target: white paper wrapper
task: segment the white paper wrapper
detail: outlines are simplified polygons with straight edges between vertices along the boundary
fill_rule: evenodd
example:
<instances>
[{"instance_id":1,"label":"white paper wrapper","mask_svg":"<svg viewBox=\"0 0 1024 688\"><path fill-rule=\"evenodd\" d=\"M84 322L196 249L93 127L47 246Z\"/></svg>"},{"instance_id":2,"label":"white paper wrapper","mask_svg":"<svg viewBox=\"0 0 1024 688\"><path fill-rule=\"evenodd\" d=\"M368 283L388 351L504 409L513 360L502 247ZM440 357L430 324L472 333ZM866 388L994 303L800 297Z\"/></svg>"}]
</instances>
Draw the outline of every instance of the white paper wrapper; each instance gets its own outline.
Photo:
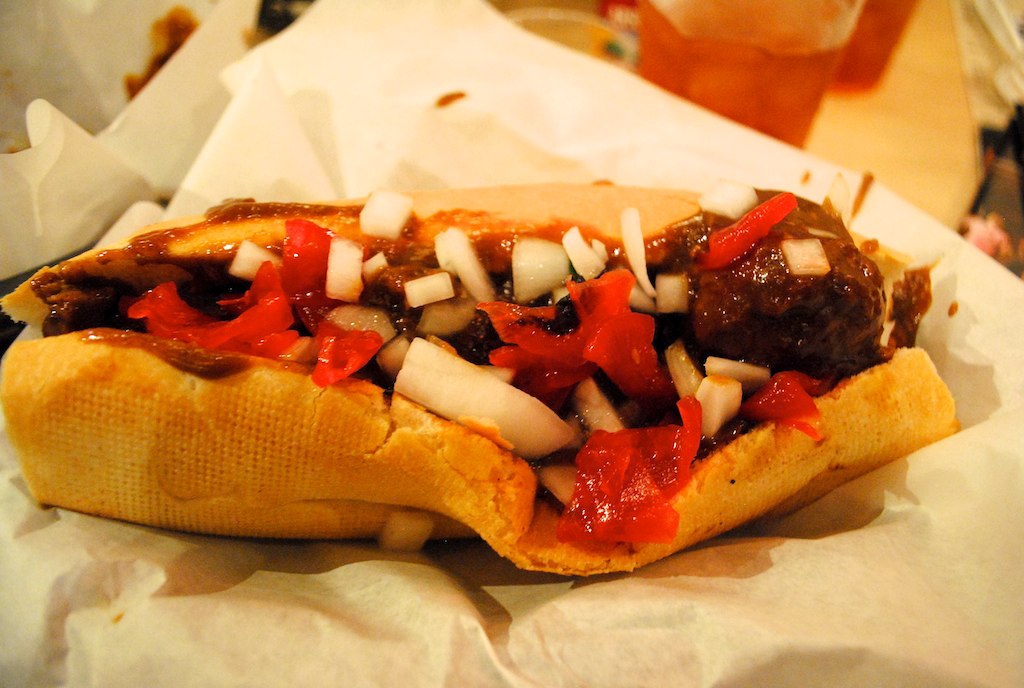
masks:
<instances>
[{"instance_id":1,"label":"white paper wrapper","mask_svg":"<svg viewBox=\"0 0 1024 688\"><path fill-rule=\"evenodd\" d=\"M1016 686L1024 683L1024 509L1024 455L1019 438L1024 416L1024 285L935 221L876 185L854 227L935 266L935 302L920 336L956 395L965 431L842 488L784 521L748 528L628 574L576 580L518 571L479 542L438 543L415 555L384 553L365 543L273 543L184 535L37 507L28 495L4 435L0 436L0 674L8 686L274 686L304 682L318 685L689 686ZM224 75L234 95L171 205L186 211L226 194L290 200L326 194L357 196L379 187L410 188L548 180L593 180L699 189L724 176L821 199L837 168L676 101L625 72L527 36L476 0L370 3L321 0L297 25L245 57ZM440 96L458 92L465 96L438 108Z\"/></svg>"},{"instance_id":2,"label":"white paper wrapper","mask_svg":"<svg viewBox=\"0 0 1024 688\"><path fill-rule=\"evenodd\" d=\"M152 197L152 193L144 179L103 146L45 101L37 100L29 106L26 119L32 148L0 157L0 206L10 219L3 224L4 231L0 238L0 275L7 276L19 273L41 263L84 248L98 237L101 231L117 218L132 200Z\"/></svg>"},{"instance_id":3,"label":"white paper wrapper","mask_svg":"<svg viewBox=\"0 0 1024 688\"><path fill-rule=\"evenodd\" d=\"M23 135L32 148L0 155L0 279L17 274L93 244L131 204L169 194L175 190L230 98L219 80L219 69L242 56L256 16L257 0L222 0L214 6L206 0L188 2L103 0L91 3L49 0L37 3L11 3L0 6L0 19L6 40L0 42L0 65L7 80L0 115L0 142L15 147ZM188 7L201 23L190 39L130 103L125 99L123 75L144 71L151 49L148 42L149 25L176 4ZM24 136L12 121L16 117L25 119ZM87 133L101 130L95 138Z\"/></svg>"},{"instance_id":4,"label":"white paper wrapper","mask_svg":"<svg viewBox=\"0 0 1024 688\"><path fill-rule=\"evenodd\" d=\"M213 0L36 0L30 3L6 2L0 5L0 26L4 26L4 39L0 44L0 69L3 75L4 97L0 102L0 151L27 143L23 119L25 109L31 101L40 98L46 99L86 130L95 133L105 128L124 108L128 101L123 79L126 75L144 72L153 49L150 42L150 27L174 6L186 8L200 21L210 13Z\"/></svg>"}]
</instances>

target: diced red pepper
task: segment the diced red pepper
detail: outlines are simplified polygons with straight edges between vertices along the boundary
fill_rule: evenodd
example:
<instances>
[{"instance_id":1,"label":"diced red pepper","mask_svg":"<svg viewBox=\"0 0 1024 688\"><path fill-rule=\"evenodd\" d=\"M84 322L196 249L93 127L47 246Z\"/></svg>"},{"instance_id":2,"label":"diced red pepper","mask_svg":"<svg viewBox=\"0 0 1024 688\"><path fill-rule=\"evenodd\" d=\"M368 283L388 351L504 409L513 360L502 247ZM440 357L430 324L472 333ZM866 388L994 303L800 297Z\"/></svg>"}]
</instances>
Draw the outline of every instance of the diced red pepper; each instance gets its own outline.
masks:
<instances>
[{"instance_id":1,"label":"diced red pepper","mask_svg":"<svg viewBox=\"0 0 1024 688\"><path fill-rule=\"evenodd\" d=\"M819 396L830 390L834 381L827 379L819 379L798 371L792 370L790 371L784 371L786 375L794 380L812 397Z\"/></svg>"},{"instance_id":2,"label":"diced red pepper","mask_svg":"<svg viewBox=\"0 0 1024 688\"><path fill-rule=\"evenodd\" d=\"M126 314L130 319L145 320L147 332L162 337L174 339L184 339L191 330L217 322L216 319L188 305L180 296L175 282L165 282L158 285L128 306Z\"/></svg>"},{"instance_id":3,"label":"diced red pepper","mask_svg":"<svg viewBox=\"0 0 1024 688\"><path fill-rule=\"evenodd\" d=\"M286 223L286 231L282 249L281 281L284 289L303 323L311 332L315 332L326 312L335 306L337 302L326 297L325 288L328 262L332 233L327 229L305 219L288 219Z\"/></svg>"},{"instance_id":4,"label":"diced red pepper","mask_svg":"<svg viewBox=\"0 0 1024 688\"><path fill-rule=\"evenodd\" d=\"M680 410L684 424L624 430L612 433L598 430L592 435L576 457L577 477L573 498L562 513L557 529L557 537L564 542L671 542L678 530L678 515L669 502L690 480L690 468L700 442L700 406L692 396L689 401L680 401Z\"/></svg>"},{"instance_id":5,"label":"diced red pepper","mask_svg":"<svg viewBox=\"0 0 1024 688\"><path fill-rule=\"evenodd\" d=\"M479 308L488 314L501 339L518 350L513 353L506 347L493 351L490 359L493 364L512 367L517 371L516 385L550 404L564 399L570 387L591 374L594 362L627 394L638 399L663 401L672 396L671 381L660 366L653 344L654 322L652 316L631 312L628 299L636 278L628 270L616 270L584 283L569 282L567 286L580 323L571 332L555 334L545 325L556 317L554 307L528 307L499 302L479 304Z\"/></svg>"},{"instance_id":6,"label":"diced red pepper","mask_svg":"<svg viewBox=\"0 0 1024 688\"><path fill-rule=\"evenodd\" d=\"M299 333L294 330L286 330L275 332L251 341L236 342L232 349L238 352L266 358L278 358L289 352L299 339Z\"/></svg>"},{"instance_id":7,"label":"diced red pepper","mask_svg":"<svg viewBox=\"0 0 1024 688\"><path fill-rule=\"evenodd\" d=\"M328 259L332 234L326 229L313 222L302 219L288 219L285 226L285 236L282 248L282 260L281 275L283 287L291 296L307 294L323 290L326 279Z\"/></svg>"},{"instance_id":8,"label":"diced red pepper","mask_svg":"<svg viewBox=\"0 0 1024 688\"><path fill-rule=\"evenodd\" d=\"M699 450L702 434L702 406L695 396L690 395L680 398L677 402L677 409L680 413L684 434L679 452L680 464L678 469L682 482L680 489L690 477L690 467Z\"/></svg>"},{"instance_id":9,"label":"diced red pepper","mask_svg":"<svg viewBox=\"0 0 1024 688\"><path fill-rule=\"evenodd\" d=\"M489 356L489 360L492 365L509 368L515 371L514 385L554 409L561 409L575 385L593 375L598 368L588 361L578 365L561 365L518 346L505 346L492 351Z\"/></svg>"},{"instance_id":10,"label":"diced red pepper","mask_svg":"<svg viewBox=\"0 0 1024 688\"><path fill-rule=\"evenodd\" d=\"M787 192L776 195L757 206L731 225L713 232L708 236L708 250L697 258L698 266L708 270L714 270L724 268L750 251L758 241L768 235L772 227L784 218L797 207L797 200L794 194Z\"/></svg>"},{"instance_id":11,"label":"diced red pepper","mask_svg":"<svg viewBox=\"0 0 1024 688\"><path fill-rule=\"evenodd\" d=\"M222 299L217 304L229 311L238 314L254 306L263 299L275 299L280 298L287 301L288 297L284 290L280 273L273 263L267 261L260 265L248 290L239 297Z\"/></svg>"},{"instance_id":12,"label":"diced red pepper","mask_svg":"<svg viewBox=\"0 0 1024 688\"><path fill-rule=\"evenodd\" d=\"M783 425L795 428L816 441L823 439L820 430L820 413L809 391L821 390L821 382L801 373L793 371L784 371L776 374L763 386L741 405L740 415L752 420L761 421L775 421Z\"/></svg>"},{"instance_id":13,"label":"diced red pepper","mask_svg":"<svg viewBox=\"0 0 1024 688\"><path fill-rule=\"evenodd\" d=\"M247 348L273 334L289 330L294 323L294 316L287 296L283 290L276 268L267 261L259 269L251 287L240 300L247 307L234 319L209 326L209 331L196 342L203 346L214 349L218 348L240 350L236 347ZM237 341L237 346L231 343Z\"/></svg>"},{"instance_id":14,"label":"diced red pepper","mask_svg":"<svg viewBox=\"0 0 1024 688\"><path fill-rule=\"evenodd\" d=\"M654 330L654 318L642 313L628 312L609 317L599 324L589 338L584 355L586 359L594 362L605 372L618 388L631 398L665 402L675 397L676 392L670 377L659 362L657 353L653 346Z\"/></svg>"},{"instance_id":15,"label":"diced red pepper","mask_svg":"<svg viewBox=\"0 0 1024 688\"><path fill-rule=\"evenodd\" d=\"M576 457L577 481L572 500L564 511L557 528L557 536L561 541L648 542L670 542L678 527L678 515L667 502L651 470L652 464L659 461L675 466L674 458L663 456L674 443L676 431L668 427L622 430L614 433L599 430L593 433Z\"/></svg>"},{"instance_id":16,"label":"diced red pepper","mask_svg":"<svg viewBox=\"0 0 1024 688\"><path fill-rule=\"evenodd\" d=\"M633 274L627 270L613 270L595 279L582 282L568 282L566 286L576 310L580 323L580 328L586 338L591 336L595 328L608 318L630 312L630 295L636 280Z\"/></svg>"},{"instance_id":17,"label":"diced red pepper","mask_svg":"<svg viewBox=\"0 0 1024 688\"><path fill-rule=\"evenodd\" d=\"M371 331L355 331L343 330L326 321L321 323L316 335L318 351L317 362L312 373L312 381L319 386L326 387L350 376L369 362L382 346L383 340L379 333Z\"/></svg>"},{"instance_id":18,"label":"diced red pepper","mask_svg":"<svg viewBox=\"0 0 1024 688\"><path fill-rule=\"evenodd\" d=\"M580 333L555 334L545 326L556 318L555 307L528 307L506 302L486 302L478 304L477 308L487 313L501 340L543 360L564 365L574 366L582 361L582 353L585 342Z\"/></svg>"},{"instance_id":19,"label":"diced red pepper","mask_svg":"<svg viewBox=\"0 0 1024 688\"><path fill-rule=\"evenodd\" d=\"M131 318L145 320L147 332L159 336L194 343L205 348L276 357L297 340L297 333L287 334L295 321L287 297L282 289L274 266L268 262L261 266L251 288L241 298L224 301L228 307L244 309L232 320L221 321L190 306L181 298L174 282L162 283L145 294L128 307L126 314Z\"/></svg>"}]
</instances>

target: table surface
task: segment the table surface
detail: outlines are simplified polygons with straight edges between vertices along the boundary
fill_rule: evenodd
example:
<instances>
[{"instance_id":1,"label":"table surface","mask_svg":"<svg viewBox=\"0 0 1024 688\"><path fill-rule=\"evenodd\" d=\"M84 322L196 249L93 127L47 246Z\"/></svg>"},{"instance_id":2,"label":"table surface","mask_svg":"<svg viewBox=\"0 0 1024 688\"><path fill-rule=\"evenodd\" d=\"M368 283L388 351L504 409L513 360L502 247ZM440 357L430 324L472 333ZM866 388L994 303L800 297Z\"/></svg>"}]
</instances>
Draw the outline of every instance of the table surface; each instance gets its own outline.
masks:
<instances>
[{"instance_id":1,"label":"table surface","mask_svg":"<svg viewBox=\"0 0 1024 688\"><path fill-rule=\"evenodd\" d=\"M979 129L971 107L957 32L955 0L920 0L882 81L871 92L827 94L805 147L809 152L853 169L870 172L883 184L951 228L957 226L968 209L981 178Z\"/></svg>"}]
</instances>

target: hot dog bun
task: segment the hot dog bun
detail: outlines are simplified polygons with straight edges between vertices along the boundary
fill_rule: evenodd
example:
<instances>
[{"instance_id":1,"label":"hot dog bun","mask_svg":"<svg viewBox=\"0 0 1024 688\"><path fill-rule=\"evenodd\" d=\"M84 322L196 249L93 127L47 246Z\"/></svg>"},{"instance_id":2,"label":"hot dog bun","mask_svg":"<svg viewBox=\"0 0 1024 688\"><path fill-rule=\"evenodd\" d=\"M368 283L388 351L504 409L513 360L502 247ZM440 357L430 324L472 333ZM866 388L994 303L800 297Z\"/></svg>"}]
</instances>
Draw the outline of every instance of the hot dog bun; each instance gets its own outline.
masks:
<instances>
[{"instance_id":1,"label":"hot dog bun","mask_svg":"<svg viewBox=\"0 0 1024 688\"><path fill-rule=\"evenodd\" d=\"M671 501L681 516L678 533L670 544L568 544L555 538L556 509L538 498L534 471L525 461L474 430L440 418L415 403L362 380L347 380L324 389L313 385L305 369L270 360L228 353L190 365L207 366L199 373L175 362L176 343L101 328L16 343L7 354L0 393L10 436L31 492L42 503L171 529L240 536L327 538L374 537L395 511L421 510L435 515L434 538L476 532L498 552L521 568L575 575L631 570L770 512L799 507L852 478L957 431L954 403L924 350L900 349L891 360L851 377L818 400L824 438L819 444L793 429L764 423L695 464L693 479ZM422 193L414 196L419 241L445 228L453 211L479 229L567 222L615 237L623 206L643 207L649 227L662 227L688 218L698 209L687 193L603 186L550 186ZM358 231L353 203L309 208L281 207L277 216L242 217L215 214L160 227L162 256L215 256L245 238L268 244L280 242L286 215L301 213L343 235ZM114 276L144 289L167 279L187 279L180 268L139 253L142 234L131 252L110 249L86 254L48 273ZM11 316L42 326L49 309L27 284L0 303Z\"/></svg>"}]
</instances>

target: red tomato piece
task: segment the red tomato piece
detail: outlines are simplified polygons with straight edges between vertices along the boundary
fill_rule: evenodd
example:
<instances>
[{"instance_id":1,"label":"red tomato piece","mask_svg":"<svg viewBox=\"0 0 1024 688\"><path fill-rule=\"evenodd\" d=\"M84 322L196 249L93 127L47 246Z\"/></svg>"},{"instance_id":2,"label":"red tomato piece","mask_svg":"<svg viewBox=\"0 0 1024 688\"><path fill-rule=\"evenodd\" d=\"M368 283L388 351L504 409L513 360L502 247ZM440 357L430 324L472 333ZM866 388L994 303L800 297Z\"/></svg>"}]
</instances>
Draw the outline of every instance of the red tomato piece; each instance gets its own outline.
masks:
<instances>
[{"instance_id":1,"label":"red tomato piece","mask_svg":"<svg viewBox=\"0 0 1024 688\"><path fill-rule=\"evenodd\" d=\"M759 240L768 235L772 227L797 207L796 195L786 192L776 195L757 206L730 226L712 232L708 238L708 250L697 258L698 265L707 270L714 270L724 268L750 251Z\"/></svg>"},{"instance_id":2,"label":"red tomato piece","mask_svg":"<svg viewBox=\"0 0 1024 688\"><path fill-rule=\"evenodd\" d=\"M327 322L322 322L317 332L316 337L318 352L317 362L312 373L312 381L320 387L326 387L348 377L368 363L383 345L383 339L379 333L370 331L357 331L343 330Z\"/></svg>"},{"instance_id":3,"label":"red tomato piece","mask_svg":"<svg viewBox=\"0 0 1024 688\"><path fill-rule=\"evenodd\" d=\"M759 421L773 421L797 429L817 441L823 439L820 430L820 413L808 389L819 389L819 382L803 374L793 371L783 371L772 376L770 380L741 405L740 414L749 419Z\"/></svg>"},{"instance_id":4,"label":"red tomato piece","mask_svg":"<svg viewBox=\"0 0 1024 688\"><path fill-rule=\"evenodd\" d=\"M819 396L828 391L832 386L832 382L827 379L819 379L798 371L784 371L788 377L798 383L800 387L812 397Z\"/></svg>"},{"instance_id":5,"label":"red tomato piece","mask_svg":"<svg viewBox=\"0 0 1024 688\"><path fill-rule=\"evenodd\" d=\"M287 300L282 297L277 299L262 300L252 307L247 309L234 319L210 324L194 332L193 341L206 348L228 350L244 350L252 348L257 342L273 334L288 330L294 322L294 317Z\"/></svg>"}]
</instances>

